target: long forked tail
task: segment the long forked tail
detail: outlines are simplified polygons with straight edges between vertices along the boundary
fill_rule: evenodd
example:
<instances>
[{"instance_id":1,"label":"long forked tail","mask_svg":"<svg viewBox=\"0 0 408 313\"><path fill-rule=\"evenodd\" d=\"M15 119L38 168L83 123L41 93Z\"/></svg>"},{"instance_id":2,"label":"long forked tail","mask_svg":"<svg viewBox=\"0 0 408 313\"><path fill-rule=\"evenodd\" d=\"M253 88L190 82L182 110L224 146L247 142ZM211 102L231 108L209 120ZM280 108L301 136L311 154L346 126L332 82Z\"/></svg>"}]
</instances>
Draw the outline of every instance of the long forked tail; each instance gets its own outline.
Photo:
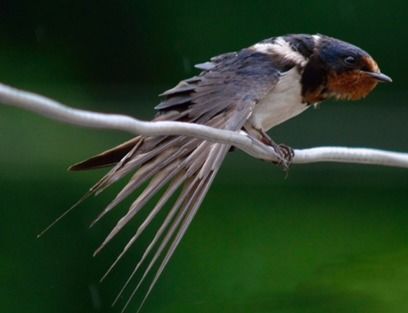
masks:
<instances>
[{"instance_id":1,"label":"long forked tail","mask_svg":"<svg viewBox=\"0 0 408 313\"><path fill-rule=\"evenodd\" d=\"M124 187L91 224L91 226L112 210L121 202L139 188L143 183L148 182L147 187L141 192L94 253L94 256L100 251L119 233L158 191L165 189L157 203L137 229L116 259L103 276L101 280L105 278L159 213L170 198L177 190L181 190L178 196L149 244L127 280L115 299L114 304L118 301L136 274L144 267L144 272L140 274L140 279L123 308L124 311L137 291L153 268L157 268L139 308L141 308L170 259L196 213L212 182L230 146L216 143L212 143L193 138L169 136L170 137L150 138L137 137L128 142L88 160L74 165L71 170L81 170L101 167L114 164L111 170L94 185L82 199L98 194L129 173L134 172L128 183ZM208 123L214 127L222 126L221 120L217 121L216 117Z\"/></svg>"}]
</instances>

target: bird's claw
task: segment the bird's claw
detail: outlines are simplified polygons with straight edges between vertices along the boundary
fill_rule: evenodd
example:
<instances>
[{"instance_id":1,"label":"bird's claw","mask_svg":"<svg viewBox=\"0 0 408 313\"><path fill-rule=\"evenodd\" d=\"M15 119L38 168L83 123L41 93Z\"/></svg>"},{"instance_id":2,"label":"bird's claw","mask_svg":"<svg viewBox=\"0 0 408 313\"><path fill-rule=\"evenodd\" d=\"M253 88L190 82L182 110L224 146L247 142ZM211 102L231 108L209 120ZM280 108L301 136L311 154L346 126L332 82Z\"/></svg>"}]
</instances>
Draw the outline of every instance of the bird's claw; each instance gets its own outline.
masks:
<instances>
[{"instance_id":1,"label":"bird's claw","mask_svg":"<svg viewBox=\"0 0 408 313\"><path fill-rule=\"evenodd\" d=\"M257 137L262 143L273 148L275 152L275 156L276 160L271 162L281 167L284 171L288 170L292 160L293 160L294 154L294 150L290 147L286 145L282 144L278 144L273 141L262 129L256 129L256 133Z\"/></svg>"},{"instance_id":2,"label":"bird's claw","mask_svg":"<svg viewBox=\"0 0 408 313\"><path fill-rule=\"evenodd\" d=\"M280 144L278 145L279 149L279 153L289 162L291 162L292 161L295 154L294 155L294 150L290 147L284 144Z\"/></svg>"},{"instance_id":3,"label":"bird's claw","mask_svg":"<svg viewBox=\"0 0 408 313\"><path fill-rule=\"evenodd\" d=\"M284 171L288 170L290 166L294 156L294 150L290 147L286 145L282 144L274 144L273 147L277 154L277 159L279 159L275 162L272 163L274 163L281 167Z\"/></svg>"}]
</instances>

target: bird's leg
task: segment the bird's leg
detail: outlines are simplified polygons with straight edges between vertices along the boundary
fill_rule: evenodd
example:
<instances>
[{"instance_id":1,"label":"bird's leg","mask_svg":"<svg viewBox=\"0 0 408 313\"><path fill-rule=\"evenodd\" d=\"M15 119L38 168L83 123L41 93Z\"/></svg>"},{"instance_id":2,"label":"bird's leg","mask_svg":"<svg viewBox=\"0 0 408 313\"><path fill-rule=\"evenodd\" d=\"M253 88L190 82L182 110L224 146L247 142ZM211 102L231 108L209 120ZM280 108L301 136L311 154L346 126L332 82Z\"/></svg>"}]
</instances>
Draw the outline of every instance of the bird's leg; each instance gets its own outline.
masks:
<instances>
[{"instance_id":1,"label":"bird's leg","mask_svg":"<svg viewBox=\"0 0 408 313\"><path fill-rule=\"evenodd\" d=\"M258 130L258 131L261 136L260 141L267 145L269 145L273 147L275 151L279 154L284 161L281 165L285 168L287 168L290 164L294 156L294 152L292 148L284 144L278 144L271 138L262 130Z\"/></svg>"},{"instance_id":2,"label":"bird's leg","mask_svg":"<svg viewBox=\"0 0 408 313\"><path fill-rule=\"evenodd\" d=\"M272 147L278 155L280 159L279 161L273 163L280 165L283 169L287 170L289 167L294 156L294 150L290 147L284 144L278 144L271 138L269 136L266 132L261 129L258 129L251 127L250 128L246 127L246 131L252 136L256 138L266 145L268 145Z\"/></svg>"}]
</instances>

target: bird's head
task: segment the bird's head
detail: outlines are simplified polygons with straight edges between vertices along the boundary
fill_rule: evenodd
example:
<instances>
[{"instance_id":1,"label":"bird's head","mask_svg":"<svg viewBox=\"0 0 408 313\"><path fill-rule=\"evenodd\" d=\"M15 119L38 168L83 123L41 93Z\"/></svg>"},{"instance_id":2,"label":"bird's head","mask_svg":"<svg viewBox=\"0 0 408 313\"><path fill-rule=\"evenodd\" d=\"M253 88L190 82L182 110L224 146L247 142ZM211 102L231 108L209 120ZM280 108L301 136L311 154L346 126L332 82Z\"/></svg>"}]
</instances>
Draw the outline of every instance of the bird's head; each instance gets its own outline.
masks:
<instances>
[{"instance_id":1,"label":"bird's head","mask_svg":"<svg viewBox=\"0 0 408 313\"><path fill-rule=\"evenodd\" d=\"M302 78L306 87L304 94L305 98L315 102L331 97L348 100L358 100L368 95L376 86L380 82L392 82L391 78L386 75L381 73L377 64L371 56L363 50L351 44L326 36L318 35L319 39L304 71Z\"/></svg>"}]
</instances>

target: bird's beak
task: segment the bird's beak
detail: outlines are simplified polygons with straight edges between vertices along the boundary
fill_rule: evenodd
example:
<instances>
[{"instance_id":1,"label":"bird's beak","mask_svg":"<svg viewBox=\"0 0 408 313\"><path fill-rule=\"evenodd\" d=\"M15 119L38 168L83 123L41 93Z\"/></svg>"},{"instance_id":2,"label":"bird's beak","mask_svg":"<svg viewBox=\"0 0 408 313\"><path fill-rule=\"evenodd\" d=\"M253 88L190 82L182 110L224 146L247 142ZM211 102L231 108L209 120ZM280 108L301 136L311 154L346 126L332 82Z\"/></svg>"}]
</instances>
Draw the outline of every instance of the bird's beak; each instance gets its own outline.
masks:
<instances>
[{"instance_id":1,"label":"bird's beak","mask_svg":"<svg viewBox=\"0 0 408 313\"><path fill-rule=\"evenodd\" d=\"M365 71L361 71L362 73L379 81L380 82L392 83L392 79L388 76L380 72L373 72Z\"/></svg>"}]
</instances>

